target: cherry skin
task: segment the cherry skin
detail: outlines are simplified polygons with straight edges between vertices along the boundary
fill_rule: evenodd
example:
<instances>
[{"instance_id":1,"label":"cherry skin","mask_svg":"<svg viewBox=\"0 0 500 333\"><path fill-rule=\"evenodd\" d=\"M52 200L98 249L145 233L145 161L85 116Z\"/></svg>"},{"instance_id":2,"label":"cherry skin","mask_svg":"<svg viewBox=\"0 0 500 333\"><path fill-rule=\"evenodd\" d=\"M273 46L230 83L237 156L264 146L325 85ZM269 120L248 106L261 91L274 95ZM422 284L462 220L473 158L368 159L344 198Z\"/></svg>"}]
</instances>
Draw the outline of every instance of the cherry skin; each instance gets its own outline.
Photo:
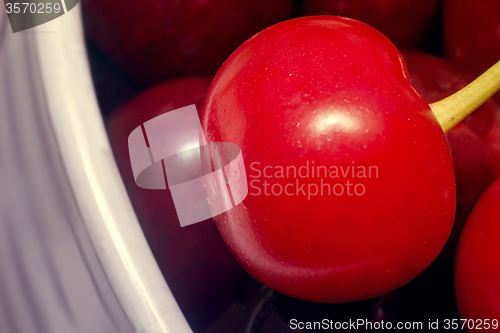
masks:
<instances>
[{"instance_id":1,"label":"cherry skin","mask_svg":"<svg viewBox=\"0 0 500 333\"><path fill-rule=\"evenodd\" d=\"M444 3L443 16L444 45L446 57L450 59L461 67L471 71L478 76L500 59L500 1L494 0L482 0L479 6L476 0L449 0ZM496 93L495 97L496 101L500 104L500 94Z\"/></svg>"},{"instance_id":2,"label":"cherry skin","mask_svg":"<svg viewBox=\"0 0 500 333\"><path fill-rule=\"evenodd\" d=\"M446 133L453 157L457 187L457 209L454 230L450 240L454 247L458 242L459 235L467 218L480 196L485 190L500 174L500 141L498 137L500 133L500 108L493 99L489 100L470 115L461 123ZM428 54L417 52L404 52L403 55L405 59L413 85L422 95L429 104L442 99L457 91L474 79L474 75L457 67L448 61Z\"/></svg>"},{"instance_id":3,"label":"cherry skin","mask_svg":"<svg viewBox=\"0 0 500 333\"><path fill-rule=\"evenodd\" d=\"M132 0L89 0L83 2L83 12L86 19L86 33L107 55L130 74L143 83L155 83L167 78L194 75L213 75L233 50L248 38L269 25L290 17L292 8L292 0L278 0L270 1L262 0L248 1L226 0L210 0L206 1L184 0L179 1L147 0L138 1Z\"/></svg>"},{"instance_id":4,"label":"cherry skin","mask_svg":"<svg viewBox=\"0 0 500 333\"><path fill-rule=\"evenodd\" d=\"M363 22L369 24L383 33L397 45L400 49L415 49L421 47L432 27L433 23L437 17L440 3L440 0L304 0L301 13L304 15L320 15L318 14L338 15L352 18Z\"/></svg>"},{"instance_id":5,"label":"cherry skin","mask_svg":"<svg viewBox=\"0 0 500 333\"><path fill-rule=\"evenodd\" d=\"M169 81L145 91L111 115L107 124L108 133L116 160L132 203L148 242L162 272L176 300L193 330L202 331L231 305L237 291L248 276L226 248L212 220L205 221L185 227L180 226L173 201L169 190L151 190L138 187L134 181L128 149L128 136L136 127L153 118L168 111L195 103L199 111L210 82L209 78L197 77Z\"/></svg>"},{"instance_id":6,"label":"cherry skin","mask_svg":"<svg viewBox=\"0 0 500 333\"><path fill-rule=\"evenodd\" d=\"M500 177L491 185L481 197L474 209L466 224L460 240L455 263L455 288L458 307L462 318L473 319L475 324L478 319L484 320L489 319L490 326L492 319L499 320L500 306L500 281L499 277L500 267L500 245L498 241L500 234ZM480 325L485 329L486 325Z\"/></svg>"},{"instance_id":7,"label":"cherry skin","mask_svg":"<svg viewBox=\"0 0 500 333\"><path fill-rule=\"evenodd\" d=\"M273 289L296 298L319 302L345 302L365 299L386 293L403 285L423 271L438 255L452 229L455 205L455 186L452 160L444 134L429 106L411 85L402 57L392 43L374 28L354 20L331 16L314 16L285 21L264 30L240 46L223 65L212 82L202 111L202 127L209 141L233 142L241 146L250 191L245 200L233 209L215 218L216 224L231 252L250 274ZM356 172L371 166L372 175L357 174L312 176L312 165L324 166L330 170L356 166ZM305 191L316 187L319 193L308 197ZM293 174L293 166L297 170L302 167L302 176ZM279 173L280 166L290 173ZM322 186L329 183L331 191ZM309 177L304 177L308 165Z\"/></svg>"}]
</instances>

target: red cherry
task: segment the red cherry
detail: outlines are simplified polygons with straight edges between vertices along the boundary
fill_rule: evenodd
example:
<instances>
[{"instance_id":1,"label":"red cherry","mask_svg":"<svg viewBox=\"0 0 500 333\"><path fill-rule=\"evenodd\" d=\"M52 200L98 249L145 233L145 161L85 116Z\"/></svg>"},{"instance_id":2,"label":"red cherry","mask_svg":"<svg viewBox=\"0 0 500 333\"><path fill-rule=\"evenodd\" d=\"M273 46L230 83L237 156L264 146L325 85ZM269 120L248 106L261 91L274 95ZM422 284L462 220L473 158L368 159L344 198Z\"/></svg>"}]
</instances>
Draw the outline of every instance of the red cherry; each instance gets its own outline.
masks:
<instances>
[{"instance_id":1,"label":"red cherry","mask_svg":"<svg viewBox=\"0 0 500 333\"><path fill-rule=\"evenodd\" d=\"M382 32L400 48L405 49L413 49L421 46L432 27L432 25L438 15L440 0L305 0L303 4L302 15L316 15L320 14L337 15L348 17L359 20L372 26Z\"/></svg>"},{"instance_id":2,"label":"red cherry","mask_svg":"<svg viewBox=\"0 0 500 333\"><path fill-rule=\"evenodd\" d=\"M121 174L146 237L169 286L188 321L193 329L200 331L230 306L241 281L248 276L230 254L223 242L212 220L205 221L185 227L180 227L170 190L151 190L138 187L135 182L131 167L128 146L128 136L136 127L161 114L187 105L196 104L199 111L210 82L209 78L187 78L172 81L159 85L144 92L135 98L110 117L107 127L110 140Z\"/></svg>"},{"instance_id":3,"label":"red cherry","mask_svg":"<svg viewBox=\"0 0 500 333\"><path fill-rule=\"evenodd\" d=\"M343 302L365 299L386 293L405 284L425 269L436 257L446 241L452 228L455 205L455 186L452 160L444 134L429 106L411 85L402 57L392 43L378 31L358 21L332 16L317 16L294 19L277 24L261 32L240 46L223 65L211 84L203 109L202 126L209 141L233 142L241 146L249 183L249 194L242 204L214 219L230 251L250 274L273 289L296 298L320 302ZM318 177L318 167L326 167L331 175ZM309 178L294 176L293 171L302 167L302 176L309 170ZM325 192L308 197L316 188ZM329 196L325 184L330 185Z\"/></svg>"},{"instance_id":4,"label":"red cherry","mask_svg":"<svg viewBox=\"0 0 500 333\"><path fill-rule=\"evenodd\" d=\"M465 328L476 327L481 319L481 329L486 329L486 319L493 330L493 320L496 320L496 330L499 326L500 300L500 280L499 276L500 264L500 246L499 242L500 234L500 178L493 183L481 197L468 220L462 234L457 252L455 267L455 287L458 306L462 318L473 320L474 325Z\"/></svg>"},{"instance_id":5,"label":"red cherry","mask_svg":"<svg viewBox=\"0 0 500 333\"><path fill-rule=\"evenodd\" d=\"M480 74L500 59L500 1L496 0L483 0L478 6L478 2L473 0L449 0L445 2L443 11L444 33L444 44L446 56L456 63L460 66L471 71L475 74ZM500 94L496 94L495 98L500 104Z\"/></svg>"},{"instance_id":6,"label":"red cherry","mask_svg":"<svg viewBox=\"0 0 500 333\"><path fill-rule=\"evenodd\" d=\"M480 74L491 66L500 59L500 2L496 0L483 0L479 6L477 2L473 0L449 0L445 2L443 13L444 25L444 40L446 55L459 65L472 71L476 74Z\"/></svg>"},{"instance_id":7,"label":"red cherry","mask_svg":"<svg viewBox=\"0 0 500 333\"><path fill-rule=\"evenodd\" d=\"M259 0L251 1L219 0L199 1L189 0L175 1L153 0L140 1L130 0L89 0L83 2L87 34L110 58L132 75L141 81L147 83L157 82L168 77L195 75L213 75L233 50L249 37L271 24L290 17L292 8L292 0L279 0L271 1Z\"/></svg>"},{"instance_id":8,"label":"red cherry","mask_svg":"<svg viewBox=\"0 0 500 333\"><path fill-rule=\"evenodd\" d=\"M496 133L500 133L500 107L490 98L489 100L470 115L460 124L446 133L453 157L457 187L457 210L454 229L451 242L456 245L463 226L474 205L485 190L500 174L500 142L496 137ZM458 68L444 59L418 52L408 52L403 53L413 85L429 103L435 102L448 96L462 88L472 80L473 76L465 71Z\"/></svg>"}]
</instances>

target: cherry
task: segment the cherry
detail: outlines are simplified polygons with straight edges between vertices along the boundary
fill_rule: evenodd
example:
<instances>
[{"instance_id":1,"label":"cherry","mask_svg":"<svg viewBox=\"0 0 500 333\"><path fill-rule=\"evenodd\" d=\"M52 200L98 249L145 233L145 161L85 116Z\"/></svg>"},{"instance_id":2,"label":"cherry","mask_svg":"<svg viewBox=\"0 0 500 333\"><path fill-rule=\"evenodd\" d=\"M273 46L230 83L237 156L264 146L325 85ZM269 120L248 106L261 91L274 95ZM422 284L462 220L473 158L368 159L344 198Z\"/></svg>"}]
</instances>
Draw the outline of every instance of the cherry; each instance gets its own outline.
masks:
<instances>
[{"instance_id":1,"label":"cherry","mask_svg":"<svg viewBox=\"0 0 500 333\"><path fill-rule=\"evenodd\" d=\"M187 105L196 104L199 111L210 82L210 78L200 77L173 80L149 89L139 95L109 117L107 128L111 144L126 187L148 242L169 286L186 318L194 330L199 331L206 327L232 304L234 295L248 276L230 254L223 242L212 220L205 221L185 227L180 227L170 190L152 190L140 188L135 182L131 167L128 145L128 136L136 127L161 114Z\"/></svg>"},{"instance_id":2,"label":"cherry","mask_svg":"<svg viewBox=\"0 0 500 333\"><path fill-rule=\"evenodd\" d=\"M153 83L169 77L196 75L213 75L231 52L241 43L255 33L271 24L287 18L291 15L292 1L288 0L264 1L266 0L246 1L224 0L196 1L192 0L173 1L151 0L142 1L126 0L90 0L82 2L87 35L112 59L134 77L145 83Z\"/></svg>"},{"instance_id":3,"label":"cherry","mask_svg":"<svg viewBox=\"0 0 500 333\"><path fill-rule=\"evenodd\" d=\"M480 7L474 0L449 0L445 2L443 13L444 27L444 40L446 55L455 62L461 66L472 70L477 74L482 72L494 64L500 57L500 35L497 33L500 28L500 2L493 0L482 0Z\"/></svg>"},{"instance_id":4,"label":"cherry","mask_svg":"<svg viewBox=\"0 0 500 333\"><path fill-rule=\"evenodd\" d=\"M496 0L483 0L479 6L475 0L449 0L444 3L443 16L444 44L446 56L456 63L461 67L471 70L475 74L479 74L491 66L500 59L500 2ZM500 94L496 94L495 98L500 104Z\"/></svg>"},{"instance_id":5,"label":"cherry","mask_svg":"<svg viewBox=\"0 0 500 333\"><path fill-rule=\"evenodd\" d=\"M223 65L212 82L203 108L202 126L209 141L233 142L241 146L249 183L249 195L242 204L214 219L230 251L250 274L273 289L296 298L320 302L344 302L365 299L386 293L403 285L424 270L436 257L446 241L452 228L455 205L455 186L452 160L443 131L429 106L411 85L402 57L392 43L378 31L358 21L332 16L302 17L280 23L261 32L240 46ZM324 172L318 178L319 167L327 167L328 177Z\"/></svg>"},{"instance_id":6,"label":"cherry","mask_svg":"<svg viewBox=\"0 0 500 333\"><path fill-rule=\"evenodd\" d=\"M498 329L499 325L500 301L500 279L498 278L500 269L500 248L498 240L500 235L500 183L500 177L491 185L481 197L468 220L462 234L457 252L455 267L455 287L458 306L462 318L472 320L474 324L470 328L480 325L482 329L487 329L486 322L487 319L490 329Z\"/></svg>"},{"instance_id":7,"label":"cherry","mask_svg":"<svg viewBox=\"0 0 500 333\"><path fill-rule=\"evenodd\" d=\"M230 251L247 271L257 279L277 291L301 299L319 302L344 302L370 298L398 288L423 271L438 256L452 229L455 206L455 184L451 154L443 132L452 128L500 88L500 62L457 94L432 104L432 110L411 84L401 55L388 39L370 26L354 20L331 16L314 16L281 22L259 33L240 46L223 65L212 82L203 107L202 126L208 141L233 142L240 146L244 158L250 191L243 203L214 219Z\"/></svg>"},{"instance_id":8,"label":"cherry","mask_svg":"<svg viewBox=\"0 0 500 333\"><path fill-rule=\"evenodd\" d=\"M457 186L457 209L454 230L451 237L452 249L456 244L463 226L470 212L481 195L485 190L500 174L500 140L496 137L500 131L500 108L493 100L489 99L461 123L446 133L453 159ZM460 69L444 59L423 53L415 52L404 52L403 55L405 59L413 85L422 95L429 104L448 96L462 88L474 78L470 73Z\"/></svg>"},{"instance_id":9,"label":"cherry","mask_svg":"<svg viewBox=\"0 0 500 333\"><path fill-rule=\"evenodd\" d=\"M353 18L369 24L383 33L396 44L399 48L406 49L413 49L421 47L431 29L434 22L438 15L440 0L307 0L303 1L302 15L316 15L320 14L337 15Z\"/></svg>"}]
</instances>

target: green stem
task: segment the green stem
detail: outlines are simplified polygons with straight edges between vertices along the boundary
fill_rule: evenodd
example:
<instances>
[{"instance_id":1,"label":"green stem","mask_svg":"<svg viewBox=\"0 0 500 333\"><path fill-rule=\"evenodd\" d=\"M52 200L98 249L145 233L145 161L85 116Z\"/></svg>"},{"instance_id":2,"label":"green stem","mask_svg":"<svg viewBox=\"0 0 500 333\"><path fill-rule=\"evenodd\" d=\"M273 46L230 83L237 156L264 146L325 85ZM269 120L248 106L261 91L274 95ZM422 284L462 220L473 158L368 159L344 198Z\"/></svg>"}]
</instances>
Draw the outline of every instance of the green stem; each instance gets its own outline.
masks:
<instances>
[{"instance_id":1,"label":"green stem","mask_svg":"<svg viewBox=\"0 0 500 333\"><path fill-rule=\"evenodd\" d=\"M459 123L498 91L500 90L500 60L498 62L464 88L446 98L429 105L436 116L444 132L447 132Z\"/></svg>"}]
</instances>

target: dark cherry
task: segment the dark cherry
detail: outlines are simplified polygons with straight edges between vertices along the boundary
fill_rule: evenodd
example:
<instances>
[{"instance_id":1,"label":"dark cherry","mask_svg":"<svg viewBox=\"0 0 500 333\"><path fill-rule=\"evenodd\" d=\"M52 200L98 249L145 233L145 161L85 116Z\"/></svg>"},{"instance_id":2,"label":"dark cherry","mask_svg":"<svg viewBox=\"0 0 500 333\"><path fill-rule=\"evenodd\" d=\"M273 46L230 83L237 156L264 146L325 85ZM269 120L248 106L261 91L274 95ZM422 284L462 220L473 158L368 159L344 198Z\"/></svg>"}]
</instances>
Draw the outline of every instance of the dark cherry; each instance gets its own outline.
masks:
<instances>
[{"instance_id":1,"label":"dark cherry","mask_svg":"<svg viewBox=\"0 0 500 333\"><path fill-rule=\"evenodd\" d=\"M199 78L188 78L170 81L147 90L129 102L110 117L107 128L112 147L127 190L146 237L167 282L187 320L195 331L201 331L209 325L231 305L239 289L249 277L231 255L224 244L212 220L208 220L181 228L169 190L151 190L138 187L135 183L131 167L128 146L128 136L136 127L161 114L188 105L195 104L200 109L210 82L210 78Z\"/></svg>"},{"instance_id":2,"label":"dark cherry","mask_svg":"<svg viewBox=\"0 0 500 333\"><path fill-rule=\"evenodd\" d=\"M82 2L87 35L113 60L130 74L144 83L154 83L166 78L194 75L213 75L231 52L249 37L268 26L291 16L292 0L275 0L271 1L261 0L250 1L232 0L209 0L205 1L191 0L172 1L156 0L87 0Z\"/></svg>"},{"instance_id":3,"label":"dark cherry","mask_svg":"<svg viewBox=\"0 0 500 333\"><path fill-rule=\"evenodd\" d=\"M437 18L441 0L304 0L302 7L302 15L338 15L352 18L369 24L383 33L401 49L414 49L422 47L434 25Z\"/></svg>"}]
</instances>

